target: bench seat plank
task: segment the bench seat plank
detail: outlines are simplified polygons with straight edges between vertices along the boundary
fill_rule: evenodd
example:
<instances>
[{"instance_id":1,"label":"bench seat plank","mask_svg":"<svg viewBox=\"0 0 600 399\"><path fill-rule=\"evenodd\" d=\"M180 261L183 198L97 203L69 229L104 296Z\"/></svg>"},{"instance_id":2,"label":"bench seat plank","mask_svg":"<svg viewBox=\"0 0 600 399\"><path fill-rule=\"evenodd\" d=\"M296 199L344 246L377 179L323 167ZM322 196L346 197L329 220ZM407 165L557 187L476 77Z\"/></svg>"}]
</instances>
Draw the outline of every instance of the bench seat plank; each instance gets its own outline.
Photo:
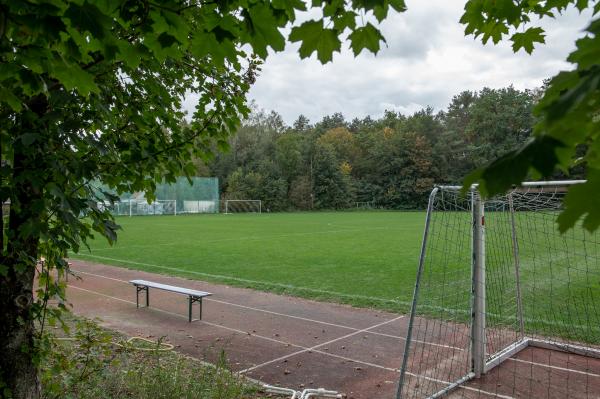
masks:
<instances>
[{"instance_id":1,"label":"bench seat plank","mask_svg":"<svg viewBox=\"0 0 600 399\"><path fill-rule=\"evenodd\" d=\"M180 287L164 284L149 281L145 280L131 280L130 283L134 285L144 286L173 292L196 297L203 297L213 295L207 292L196 290Z\"/></svg>"}]
</instances>

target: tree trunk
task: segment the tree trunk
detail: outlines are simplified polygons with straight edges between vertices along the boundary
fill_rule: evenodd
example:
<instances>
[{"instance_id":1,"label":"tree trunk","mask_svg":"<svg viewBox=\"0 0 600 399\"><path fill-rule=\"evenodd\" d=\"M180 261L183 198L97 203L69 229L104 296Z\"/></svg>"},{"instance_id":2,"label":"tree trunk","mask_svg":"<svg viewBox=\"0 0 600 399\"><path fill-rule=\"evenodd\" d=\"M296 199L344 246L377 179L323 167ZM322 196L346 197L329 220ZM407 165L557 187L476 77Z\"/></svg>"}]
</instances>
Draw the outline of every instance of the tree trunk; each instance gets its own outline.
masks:
<instances>
[{"instance_id":1,"label":"tree trunk","mask_svg":"<svg viewBox=\"0 0 600 399\"><path fill-rule=\"evenodd\" d=\"M0 274L0 397L12 395L15 399L36 398L40 397L40 386L36 359L37 355L34 339L35 328L32 307L34 303L33 290L36 263L38 255L39 232L36 227L44 213L41 200L43 183L34 181L37 149L25 146L17 138L13 147L13 171L20 171L13 175L10 214L8 223L6 248L2 248L2 262L4 272ZM43 163L37 163L38 169ZM5 395L8 388L10 395Z\"/></svg>"},{"instance_id":2,"label":"tree trunk","mask_svg":"<svg viewBox=\"0 0 600 399\"><path fill-rule=\"evenodd\" d=\"M0 277L0 309L1 314L0 331L0 384L4 385L4 389L8 388L14 399L29 398L38 398L40 393L38 374L38 370L33 360L34 352L34 325L30 313L33 300L32 289L35 269L30 267L23 273L15 273L14 265L3 264L11 269L6 277Z\"/></svg>"}]
</instances>

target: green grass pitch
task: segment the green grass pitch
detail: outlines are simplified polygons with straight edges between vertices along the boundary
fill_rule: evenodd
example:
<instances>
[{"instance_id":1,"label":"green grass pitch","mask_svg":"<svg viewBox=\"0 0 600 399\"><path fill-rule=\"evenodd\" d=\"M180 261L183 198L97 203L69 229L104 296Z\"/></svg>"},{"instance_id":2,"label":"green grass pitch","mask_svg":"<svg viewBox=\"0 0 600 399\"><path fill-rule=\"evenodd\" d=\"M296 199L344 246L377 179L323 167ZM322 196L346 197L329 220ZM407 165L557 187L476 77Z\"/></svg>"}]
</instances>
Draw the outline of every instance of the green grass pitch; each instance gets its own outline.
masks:
<instances>
[{"instance_id":1,"label":"green grass pitch","mask_svg":"<svg viewBox=\"0 0 600 399\"><path fill-rule=\"evenodd\" d=\"M406 311L412 296L426 212L371 212L340 212L256 214L236 214L120 217L116 220L122 227L117 243L111 247L102 237L90 242L91 252L84 249L73 257L96 262L123 266L148 271L236 285L306 297L348 303L354 305Z\"/></svg>"},{"instance_id":2,"label":"green grass pitch","mask_svg":"<svg viewBox=\"0 0 600 399\"><path fill-rule=\"evenodd\" d=\"M407 312L413 293L426 212L369 211L365 212L346 212L156 216L121 217L116 220L122 227L117 244L111 247L103 238L90 242L91 251L82 250L75 258L160 273L360 306ZM527 330L589 342L600 342L600 334L593 326L600 318L598 309L589 308L600 300L600 277L594 265L596 255L592 250L590 259L582 255L590 251L595 241L584 241L583 229L576 229L565 235L550 234L555 227L555 214L518 213L517 220L529 221L536 216L538 233L523 221L517 228L523 244L520 249L522 293ZM470 213L437 212L433 218L419 302L426 314L443 319L457 311L461 316L457 320L465 321L470 313L471 269ZM493 213L486 215L491 230L486 239L487 299L490 325L515 327L516 301L511 237L506 215Z\"/></svg>"}]
</instances>

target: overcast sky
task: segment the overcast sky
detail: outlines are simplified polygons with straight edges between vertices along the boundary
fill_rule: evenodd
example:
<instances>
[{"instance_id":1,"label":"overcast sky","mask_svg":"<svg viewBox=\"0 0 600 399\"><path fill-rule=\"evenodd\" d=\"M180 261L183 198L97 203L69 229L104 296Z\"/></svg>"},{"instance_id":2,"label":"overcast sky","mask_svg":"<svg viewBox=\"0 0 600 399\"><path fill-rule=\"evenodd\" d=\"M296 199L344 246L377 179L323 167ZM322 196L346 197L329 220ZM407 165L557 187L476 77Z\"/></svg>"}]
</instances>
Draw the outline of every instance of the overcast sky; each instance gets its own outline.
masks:
<instances>
[{"instance_id":1,"label":"overcast sky","mask_svg":"<svg viewBox=\"0 0 600 399\"><path fill-rule=\"evenodd\" d=\"M459 21L465 1L457 0L407 0L408 10L403 14L394 13L380 26L388 44L376 57L364 51L356 59L345 43L341 54L336 53L332 63L321 65L314 56L301 61L297 53L298 45L288 45L284 52L273 54L268 58L256 83L249 94L262 109L278 111L289 125L302 113L313 123L334 112L342 112L347 120L368 115L379 117L386 108L408 114L431 104L436 110L445 109L452 97L463 90L478 90L484 87L500 88L511 84L520 89L539 87L544 79L568 67L564 61L590 19L590 14L581 15L575 10L571 10L561 17L544 23L547 35L546 44L537 48L531 56L523 52L514 55L508 43L484 46L471 37L465 37Z\"/></svg>"}]
</instances>

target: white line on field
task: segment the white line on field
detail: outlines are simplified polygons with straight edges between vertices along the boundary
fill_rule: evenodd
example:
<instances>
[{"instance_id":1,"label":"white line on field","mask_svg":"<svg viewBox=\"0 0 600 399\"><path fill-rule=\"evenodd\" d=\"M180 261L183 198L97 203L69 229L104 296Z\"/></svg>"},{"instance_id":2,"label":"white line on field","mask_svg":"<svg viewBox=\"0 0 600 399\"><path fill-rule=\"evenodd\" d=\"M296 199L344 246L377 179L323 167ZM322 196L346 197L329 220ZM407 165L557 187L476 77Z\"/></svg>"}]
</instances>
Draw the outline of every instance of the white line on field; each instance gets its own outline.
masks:
<instances>
[{"instance_id":1,"label":"white line on field","mask_svg":"<svg viewBox=\"0 0 600 399\"><path fill-rule=\"evenodd\" d=\"M144 266L184 273L197 275L211 278L234 281L253 284L259 284L297 290L338 296L339 297L351 299L360 299L384 303L390 303L408 306L412 304L411 302L361 295L349 294L333 291L323 290L286 284L247 279L223 275L213 274L153 264L119 259L115 258L86 254L78 254L78 256L109 260L128 264ZM460 309L454 309L431 305L421 305L420 308L457 313L468 315L471 311ZM564 327L564 324L555 322L530 318L523 318L527 322L538 323L546 325ZM569 324L571 328L587 329L589 326L577 324ZM512 317L506 316L506 320L516 321L517 317ZM487 314L496 317L500 317L500 315L491 312Z\"/></svg>"},{"instance_id":2,"label":"white line on field","mask_svg":"<svg viewBox=\"0 0 600 399\"><path fill-rule=\"evenodd\" d=\"M358 331L359 329L354 327L326 322L318 320L271 311L225 301L219 300L212 298L206 298L203 300L220 303L226 305L242 308L274 315L307 321L330 326ZM599 374L540 363L522 359L514 358L509 358L508 360L569 372L582 374L594 377L600 377ZM99 274L70 269L78 273L106 279L126 284L130 284L128 281ZM418 340L413 340L413 342L439 347L462 351L466 350L458 347ZM383 336L406 341L406 337L372 331L367 331L368 334ZM285 344L289 344L288 343L267 337L262 338ZM339 355L323 352L331 356L339 357L348 360L352 360ZM178 314L158 309L163 312L176 315L180 317L185 317ZM229 328L221 325L220 327L244 333L243 331ZM129 301L108 296L108 297L121 300L130 303L134 303ZM301 348L306 348L293 344L289 345ZM73 286L74 288L90 291L82 288ZM314 350L314 352L322 353L322 351ZM105 294L97 293L100 296ZM202 322L209 324L209 322Z\"/></svg>"},{"instance_id":3,"label":"white line on field","mask_svg":"<svg viewBox=\"0 0 600 399\"><path fill-rule=\"evenodd\" d=\"M78 254L78 256L84 257L88 257L107 260L128 264L150 267L182 273L191 274L212 278L235 281L245 283L258 284L274 286L283 288L300 290L305 291L324 294L334 295L347 298L356 299L360 299L405 305L410 305L410 302L360 295L354 295L337 292L297 286L289 284L275 283L241 278L223 275L212 274L191 270L189 271L172 267L165 266L141 262L131 261L107 257L88 254Z\"/></svg>"},{"instance_id":4,"label":"white line on field","mask_svg":"<svg viewBox=\"0 0 600 399\"><path fill-rule=\"evenodd\" d=\"M299 236L307 236L325 234L331 234L353 232L359 232L377 230L399 230L398 228L384 227L373 227L375 228L354 229L332 230L284 234L267 236L247 236L232 238L214 240L198 241L183 241L185 242L195 244L209 244L222 242L241 241L257 241L273 239L284 238ZM165 243L161 243L149 245L133 245L121 247L115 247L117 246L95 249L93 252L114 250L119 249L144 248L152 248L158 246L182 245L182 240Z\"/></svg>"},{"instance_id":5,"label":"white line on field","mask_svg":"<svg viewBox=\"0 0 600 399\"><path fill-rule=\"evenodd\" d=\"M330 326L357 331L359 330L359 328L328 322L277 312L248 306L211 298L204 298L204 301L215 302L227 305L274 315L284 317L306 321ZM71 269L75 272L82 274L88 275L111 280L126 284L130 283L125 280L119 279L98 274ZM465 350L462 348L441 344L417 340L413 340L413 342L439 347L463 351ZM405 341L405 337L373 331L369 331L368 333L374 335L382 336Z\"/></svg>"}]
</instances>

